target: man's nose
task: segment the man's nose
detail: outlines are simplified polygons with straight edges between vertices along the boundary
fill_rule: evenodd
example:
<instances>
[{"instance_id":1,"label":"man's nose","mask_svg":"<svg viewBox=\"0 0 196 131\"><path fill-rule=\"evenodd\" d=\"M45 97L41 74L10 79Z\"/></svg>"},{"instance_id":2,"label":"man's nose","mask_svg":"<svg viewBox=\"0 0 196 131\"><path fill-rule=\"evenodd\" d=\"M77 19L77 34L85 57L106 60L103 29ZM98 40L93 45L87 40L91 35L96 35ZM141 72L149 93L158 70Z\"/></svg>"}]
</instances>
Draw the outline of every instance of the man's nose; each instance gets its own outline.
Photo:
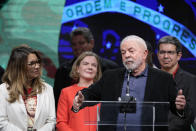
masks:
<instances>
[{"instance_id":1,"label":"man's nose","mask_svg":"<svg viewBox=\"0 0 196 131\"><path fill-rule=\"evenodd\" d=\"M164 58L168 58L169 56L167 52L164 53Z\"/></svg>"},{"instance_id":2,"label":"man's nose","mask_svg":"<svg viewBox=\"0 0 196 131\"><path fill-rule=\"evenodd\" d=\"M72 46L73 50L74 49L80 48L80 44L78 43L74 43Z\"/></svg>"},{"instance_id":3,"label":"man's nose","mask_svg":"<svg viewBox=\"0 0 196 131\"><path fill-rule=\"evenodd\" d=\"M131 55L131 53L127 52L125 54L126 59L127 57L128 59Z\"/></svg>"}]
</instances>

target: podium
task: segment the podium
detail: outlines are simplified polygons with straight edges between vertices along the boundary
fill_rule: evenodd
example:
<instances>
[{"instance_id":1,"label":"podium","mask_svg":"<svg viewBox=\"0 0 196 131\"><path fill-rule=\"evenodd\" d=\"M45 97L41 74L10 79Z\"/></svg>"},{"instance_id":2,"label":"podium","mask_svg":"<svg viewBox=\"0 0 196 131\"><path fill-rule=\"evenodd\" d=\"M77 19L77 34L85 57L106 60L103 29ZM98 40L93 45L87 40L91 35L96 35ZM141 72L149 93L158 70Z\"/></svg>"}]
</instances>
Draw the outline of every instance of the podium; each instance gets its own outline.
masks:
<instances>
[{"instance_id":1,"label":"podium","mask_svg":"<svg viewBox=\"0 0 196 131\"><path fill-rule=\"evenodd\" d=\"M169 109L170 107L169 102L136 102L116 101L84 101L84 105L86 106L91 105L95 105L99 103L102 106L97 106L97 114L93 114L97 116L97 121L85 121L84 124L88 126L89 125L96 125L98 131L138 131L136 130L143 131L167 131L168 129L168 115Z\"/></svg>"}]
</instances>

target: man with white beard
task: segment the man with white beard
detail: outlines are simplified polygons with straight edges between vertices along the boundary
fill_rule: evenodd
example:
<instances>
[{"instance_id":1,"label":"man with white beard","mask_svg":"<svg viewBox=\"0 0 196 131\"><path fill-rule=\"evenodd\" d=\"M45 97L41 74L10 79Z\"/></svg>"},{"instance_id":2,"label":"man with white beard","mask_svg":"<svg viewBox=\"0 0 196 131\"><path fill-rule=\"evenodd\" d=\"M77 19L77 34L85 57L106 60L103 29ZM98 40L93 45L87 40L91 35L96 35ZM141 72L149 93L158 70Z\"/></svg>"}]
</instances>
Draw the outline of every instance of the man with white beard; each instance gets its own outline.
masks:
<instances>
[{"instance_id":1,"label":"man with white beard","mask_svg":"<svg viewBox=\"0 0 196 131\"><path fill-rule=\"evenodd\" d=\"M179 117L185 117L184 114L191 114L186 102L184 95L182 93L181 89L178 93L175 87L175 83L171 75L167 73L157 69L152 68L146 64L146 58L148 54L147 48L144 40L138 36L131 35L124 38L121 43L120 48L121 53L122 57L122 61L125 67L108 71L104 73L101 79L96 83L87 88L80 91L78 93L75 97L72 110L76 112L85 107L82 104L84 100L102 101L117 101L125 96L132 96L136 102L159 102L168 101L170 104L170 109L172 113ZM127 121L133 121L136 126L129 127L125 130L144 131L152 131L152 127L148 126L148 127L143 126L141 127L136 125L141 125L143 120L152 117L140 108L139 110L136 105L136 113L131 113L127 115ZM123 116L113 108L109 109L105 109L102 105L100 112L100 121L114 121L119 122L120 118ZM160 114L156 118L154 122L167 121L168 110L162 109L156 110L155 114ZM108 125L99 126L99 131L124 131L123 127L119 127ZM159 127L155 127L155 131L167 131L168 127L157 126Z\"/></svg>"}]
</instances>

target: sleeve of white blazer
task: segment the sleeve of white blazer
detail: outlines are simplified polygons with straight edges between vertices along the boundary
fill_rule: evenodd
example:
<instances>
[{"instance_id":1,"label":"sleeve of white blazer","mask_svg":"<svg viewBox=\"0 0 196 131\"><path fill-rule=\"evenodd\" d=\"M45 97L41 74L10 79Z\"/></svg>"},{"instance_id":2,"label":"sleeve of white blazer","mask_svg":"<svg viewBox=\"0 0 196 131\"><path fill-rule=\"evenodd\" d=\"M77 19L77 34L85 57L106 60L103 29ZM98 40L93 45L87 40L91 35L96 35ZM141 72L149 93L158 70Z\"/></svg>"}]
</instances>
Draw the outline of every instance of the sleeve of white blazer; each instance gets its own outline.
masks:
<instances>
[{"instance_id":1,"label":"sleeve of white blazer","mask_svg":"<svg viewBox=\"0 0 196 131\"><path fill-rule=\"evenodd\" d=\"M49 103L48 107L45 107L50 109L50 111L48 115L47 119L44 126L39 129L36 130L39 131L50 131L55 130L56 118L55 107L55 103L53 89L49 84L45 83L46 87L46 90L49 96L49 101L48 105Z\"/></svg>"},{"instance_id":2,"label":"sleeve of white blazer","mask_svg":"<svg viewBox=\"0 0 196 131\"><path fill-rule=\"evenodd\" d=\"M0 85L0 131L23 131L11 123L9 122L7 113L6 106L8 102L7 101L8 96L8 92L6 88L6 84L4 83Z\"/></svg>"}]
</instances>

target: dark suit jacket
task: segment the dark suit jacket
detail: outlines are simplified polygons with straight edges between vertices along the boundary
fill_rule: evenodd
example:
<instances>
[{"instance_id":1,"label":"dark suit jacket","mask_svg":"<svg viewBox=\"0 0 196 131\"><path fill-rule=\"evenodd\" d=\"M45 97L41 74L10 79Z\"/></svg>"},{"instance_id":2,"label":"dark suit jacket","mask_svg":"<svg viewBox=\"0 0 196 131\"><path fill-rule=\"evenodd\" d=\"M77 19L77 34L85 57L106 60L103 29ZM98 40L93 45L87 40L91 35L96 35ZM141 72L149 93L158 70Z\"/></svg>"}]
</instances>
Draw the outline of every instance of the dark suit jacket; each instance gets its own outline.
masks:
<instances>
[{"instance_id":1,"label":"dark suit jacket","mask_svg":"<svg viewBox=\"0 0 196 131\"><path fill-rule=\"evenodd\" d=\"M0 65L0 84L2 83L2 79L1 81L4 71L4 70Z\"/></svg>"},{"instance_id":2,"label":"dark suit jacket","mask_svg":"<svg viewBox=\"0 0 196 131\"><path fill-rule=\"evenodd\" d=\"M195 116L194 123L193 122L192 126L194 129L195 131L196 129L196 118Z\"/></svg>"},{"instance_id":3,"label":"dark suit jacket","mask_svg":"<svg viewBox=\"0 0 196 131\"><path fill-rule=\"evenodd\" d=\"M176 83L176 86L177 90L182 89L185 96L187 103L188 101L190 105L193 110L194 114L196 113L196 76L193 75L185 71L180 68L179 67L175 75L174 79ZM184 119L177 117L171 113L169 113L169 123L170 123L169 127L169 131L191 131L191 125L193 121L194 117L193 116L195 115L191 114L186 114L187 117ZM190 111L189 113L191 113Z\"/></svg>"},{"instance_id":4,"label":"dark suit jacket","mask_svg":"<svg viewBox=\"0 0 196 131\"><path fill-rule=\"evenodd\" d=\"M170 102L170 108L173 113L176 114L175 100L177 93L177 91L175 87L175 83L171 75L167 73L157 69L151 68L149 66L148 71L148 76L146 84L145 92L144 101L165 102L167 101ZM121 68L113 70L112 70L105 72L100 80L96 83L92 85L88 88L82 90L83 95L85 96L85 100L110 101L117 101L121 94L124 78L125 70L126 72L125 68ZM156 109L156 114L160 116L161 118L156 117L155 122L159 122L162 118L167 120L168 119L167 115L169 110L159 109L157 111ZM115 116L115 112L114 114L113 110L109 110L109 113L104 113L103 109L102 111L101 109L101 121L107 121L108 118L111 118L111 113L113 119ZM115 131L115 127L108 126L106 127L100 127L98 128L102 131ZM167 130L167 128L161 128L157 127L155 131ZM145 113L142 116L144 119L146 114ZM144 128L144 130L148 130L148 128Z\"/></svg>"},{"instance_id":5,"label":"dark suit jacket","mask_svg":"<svg viewBox=\"0 0 196 131\"><path fill-rule=\"evenodd\" d=\"M56 107L57 109L58 100L60 95L61 89L63 89L64 88L72 85L76 83L72 80L73 79L69 77L70 71L71 73L72 66L74 62L77 59L75 58L71 60L66 62L61 66L57 70L55 77L54 86L53 90L54 90L55 101ZM101 68L102 72L107 71L105 70L113 69L119 67L117 66L119 65L114 62L110 60L103 58L99 57L100 59Z\"/></svg>"}]
</instances>

